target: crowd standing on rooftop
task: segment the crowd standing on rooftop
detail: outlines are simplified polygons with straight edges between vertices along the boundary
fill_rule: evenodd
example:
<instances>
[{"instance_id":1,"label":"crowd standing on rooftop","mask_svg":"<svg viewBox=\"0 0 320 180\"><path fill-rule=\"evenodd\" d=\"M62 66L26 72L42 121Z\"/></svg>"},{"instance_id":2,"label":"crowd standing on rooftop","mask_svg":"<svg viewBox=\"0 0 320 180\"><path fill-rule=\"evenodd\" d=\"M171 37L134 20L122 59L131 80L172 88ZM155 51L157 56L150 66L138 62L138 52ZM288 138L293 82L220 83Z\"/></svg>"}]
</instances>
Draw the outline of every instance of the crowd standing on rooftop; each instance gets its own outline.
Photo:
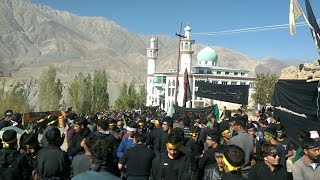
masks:
<instances>
[{"instance_id":1,"label":"crowd standing on rooftop","mask_svg":"<svg viewBox=\"0 0 320 180\"><path fill-rule=\"evenodd\" d=\"M206 112L176 113L171 117L163 111L158 111L154 114L150 111L139 112L131 111L107 111L83 115L77 114L71 111L67 113L63 122L55 114L36 118L28 122L28 128L23 127L21 114L8 110L4 112L4 118L0 120L0 180L66 180L70 179L79 180L112 179L145 180L233 180L241 179L258 180L291 180L320 180L319 151L319 133L311 129L301 129L299 134L300 144L294 144L286 134L284 126L273 117L272 109L264 109L256 112L256 117L250 120L242 109L232 112L225 107L220 117L216 117L213 111Z\"/></svg>"}]
</instances>

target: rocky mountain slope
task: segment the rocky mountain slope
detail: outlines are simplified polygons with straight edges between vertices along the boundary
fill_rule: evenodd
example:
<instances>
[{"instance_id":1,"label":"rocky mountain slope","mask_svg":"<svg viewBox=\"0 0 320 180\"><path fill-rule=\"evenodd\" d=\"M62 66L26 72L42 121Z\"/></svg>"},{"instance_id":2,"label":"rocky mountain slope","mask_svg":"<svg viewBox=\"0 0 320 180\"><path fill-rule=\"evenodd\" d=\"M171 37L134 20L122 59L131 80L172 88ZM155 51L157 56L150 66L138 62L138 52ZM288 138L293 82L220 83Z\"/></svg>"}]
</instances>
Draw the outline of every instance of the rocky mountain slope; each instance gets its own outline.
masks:
<instances>
[{"instance_id":1,"label":"rocky mountain slope","mask_svg":"<svg viewBox=\"0 0 320 180\"><path fill-rule=\"evenodd\" d=\"M50 65L54 65L57 68L58 76L62 81L67 82L73 79L75 74L81 72L86 74L98 69L106 69L110 82L110 91L115 90L116 92L110 92L113 99L117 97L117 88L124 82L145 83L147 68L146 49L149 45L149 40L152 35L146 35L131 33L114 22L102 17L81 17L65 11L61 11L53 9L47 6L35 4L28 0L0 0L0 76L11 76L18 79L37 79L40 75L42 71ZM257 66L261 65L258 61L253 58L235 51L222 47L212 47L219 54L218 66L249 70L253 74ZM159 36L159 57L157 61L157 71L165 72L167 68L174 68L176 63L177 55L177 46L178 40L174 38L166 36ZM196 44L193 60L193 64L196 64L196 54L205 46L200 44ZM274 62L269 62L265 67L273 71ZM277 64L276 67L282 67Z\"/></svg>"}]
</instances>

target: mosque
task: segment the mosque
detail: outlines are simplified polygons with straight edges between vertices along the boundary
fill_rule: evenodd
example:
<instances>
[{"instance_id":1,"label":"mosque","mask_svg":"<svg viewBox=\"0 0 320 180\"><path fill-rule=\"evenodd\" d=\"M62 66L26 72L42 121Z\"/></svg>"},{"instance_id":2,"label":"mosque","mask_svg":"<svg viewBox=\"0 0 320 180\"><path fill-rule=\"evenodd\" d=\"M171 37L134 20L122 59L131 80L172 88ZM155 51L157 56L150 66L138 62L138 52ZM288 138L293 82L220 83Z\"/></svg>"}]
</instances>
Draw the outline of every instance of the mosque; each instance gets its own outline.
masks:
<instances>
[{"instance_id":1,"label":"mosque","mask_svg":"<svg viewBox=\"0 0 320 180\"><path fill-rule=\"evenodd\" d=\"M255 77L249 76L249 71L245 70L225 68L217 66L218 55L213 49L208 46L199 51L197 55L197 65L192 67L192 56L194 52L193 46L195 41L190 38L191 29L189 25L184 28L184 36L180 41L180 58L178 71L177 73L177 68L169 69L164 73L156 72L156 63L158 56L158 49L155 37L150 39L150 47L147 48L147 57L148 61L147 74L147 89L146 106L149 107L160 106L161 109L167 111L175 104L182 107L184 106L188 108L197 108L210 106L216 104L220 107L226 106L229 107L233 105L237 105L238 108L241 104L236 104L217 100L208 98L198 97L196 95L198 88L196 84L200 81L209 82L213 84L232 85L245 85L249 86L249 92L248 101L251 102L251 95L253 91L253 83ZM184 99L185 92L184 87L185 71L187 71L188 75L191 94L191 100L188 100L185 104ZM180 85L176 85L177 79Z\"/></svg>"}]
</instances>

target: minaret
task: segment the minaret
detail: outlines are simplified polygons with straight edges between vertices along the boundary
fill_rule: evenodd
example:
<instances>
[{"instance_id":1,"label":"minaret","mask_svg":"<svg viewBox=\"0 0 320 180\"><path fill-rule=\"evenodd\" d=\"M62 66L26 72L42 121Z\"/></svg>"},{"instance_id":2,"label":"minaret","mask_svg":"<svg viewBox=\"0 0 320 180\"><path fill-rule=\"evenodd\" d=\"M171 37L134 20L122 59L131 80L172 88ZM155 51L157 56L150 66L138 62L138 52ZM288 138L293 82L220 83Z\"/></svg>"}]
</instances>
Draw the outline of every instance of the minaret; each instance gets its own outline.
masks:
<instances>
[{"instance_id":1,"label":"minaret","mask_svg":"<svg viewBox=\"0 0 320 180\"><path fill-rule=\"evenodd\" d=\"M158 57L158 40L152 37L150 40L150 46L151 47L147 48L147 57L148 61L147 72L147 91L146 106L153 106L152 96L153 82L153 77L156 70L156 60Z\"/></svg>"},{"instance_id":2,"label":"minaret","mask_svg":"<svg viewBox=\"0 0 320 180\"><path fill-rule=\"evenodd\" d=\"M181 39L180 44L180 59L179 78L179 87L177 101L179 106L183 106L184 90L184 75L185 69L187 69L189 76L189 81L191 88L192 86L192 80L190 80L191 76L192 60L192 55L194 51L193 49L193 45L195 41L190 39L190 35L191 29L189 25L187 25L184 29L184 38ZM187 107L191 107L190 103L191 102L187 103Z\"/></svg>"}]
</instances>

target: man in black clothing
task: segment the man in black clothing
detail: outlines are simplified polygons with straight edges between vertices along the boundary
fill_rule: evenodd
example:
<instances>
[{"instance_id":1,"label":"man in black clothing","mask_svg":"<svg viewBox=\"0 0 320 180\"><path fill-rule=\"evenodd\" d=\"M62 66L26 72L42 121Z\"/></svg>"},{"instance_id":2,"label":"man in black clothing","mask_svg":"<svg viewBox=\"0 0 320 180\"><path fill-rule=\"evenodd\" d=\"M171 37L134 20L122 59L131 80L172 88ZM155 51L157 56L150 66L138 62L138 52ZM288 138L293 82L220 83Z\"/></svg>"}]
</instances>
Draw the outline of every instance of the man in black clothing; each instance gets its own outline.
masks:
<instances>
[{"instance_id":1,"label":"man in black clothing","mask_svg":"<svg viewBox=\"0 0 320 180\"><path fill-rule=\"evenodd\" d=\"M249 174L249 180L257 180L255 179L264 180L286 180L287 178L287 171L279 162L279 157L277 149L275 145L269 144L263 144L261 148L261 156L263 157L263 161L259 162L250 169Z\"/></svg>"},{"instance_id":2,"label":"man in black clothing","mask_svg":"<svg viewBox=\"0 0 320 180\"><path fill-rule=\"evenodd\" d=\"M183 119L183 123L184 129L183 127L184 133L184 137L187 139L191 138L191 133L190 135L191 131L190 132L191 128L191 121L190 117L186 116L185 116L181 119Z\"/></svg>"},{"instance_id":3,"label":"man in black clothing","mask_svg":"<svg viewBox=\"0 0 320 180\"><path fill-rule=\"evenodd\" d=\"M11 110L6 110L4 113L4 117L0 122L0 130L5 127L7 127L11 125L11 118L13 114L13 111Z\"/></svg>"},{"instance_id":4,"label":"man in black clothing","mask_svg":"<svg viewBox=\"0 0 320 180\"><path fill-rule=\"evenodd\" d=\"M3 180L17 180L22 178L19 175L19 174L18 170L10 167L6 168L0 167L0 179Z\"/></svg>"},{"instance_id":5,"label":"man in black clothing","mask_svg":"<svg viewBox=\"0 0 320 180\"><path fill-rule=\"evenodd\" d=\"M280 162L279 163L286 168L286 152L284 147L278 142L277 137L277 133L275 129L273 128L267 128L264 133L264 137L265 141L276 146L277 150L280 160Z\"/></svg>"},{"instance_id":6,"label":"man in black clothing","mask_svg":"<svg viewBox=\"0 0 320 180\"><path fill-rule=\"evenodd\" d=\"M115 144L116 139L114 135L110 133L109 128L109 122L106 120L99 120L97 124L97 130L98 131L94 132L97 137L102 138L106 138L110 141L111 145L113 145L114 146ZM116 148L117 150L117 147L114 147L115 150Z\"/></svg>"},{"instance_id":7,"label":"man in black clothing","mask_svg":"<svg viewBox=\"0 0 320 180\"><path fill-rule=\"evenodd\" d=\"M245 180L245 178L243 178L241 171L241 167L245 162L245 152L239 147L235 145L229 145L224 149L223 161L224 166L223 168L226 173L222 175L221 180Z\"/></svg>"},{"instance_id":8,"label":"man in black clothing","mask_svg":"<svg viewBox=\"0 0 320 180\"><path fill-rule=\"evenodd\" d=\"M155 143L154 150L156 154L157 155L162 153L165 152L166 149L165 144L166 139L171 132L172 134L173 128L173 119L171 117L167 116L163 119L162 125L163 131L161 131L155 140Z\"/></svg>"},{"instance_id":9,"label":"man in black clothing","mask_svg":"<svg viewBox=\"0 0 320 180\"><path fill-rule=\"evenodd\" d=\"M146 141L146 145L149 145L147 146L151 145L151 136L150 132L148 132L145 125L145 121L141 119L142 120L138 120L137 125L138 123L138 133L144 136L144 137Z\"/></svg>"},{"instance_id":10,"label":"man in black clothing","mask_svg":"<svg viewBox=\"0 0 320 180\"><path fill-rule=\"evenodd\" d=\"M74 156L80 154L84 154L84 150L82 146L81 148L81 143L84 138L88 137L91 132L89 128L87 126L87 120L83 117L78 117L74 120L73 124L74 130L76 134L73 136L67 150L68 155L73 157Z\"/></svg>"},{"instance_id":11,"label":"man in black clothing","mask_svg":"<svg viewBox=\"0 0 320 180\"><path fill-rule=\"evenodd\" d=\"M126 165L125 169L126 167L127 180L148 180L149 178L152 165L152 160L153 160L155 156L154 152L146 147L146 142L145 138L142 134L138 134L135 139L136 143L135 146L127 150L120 159L118 165L118 166L121 171L124 167L124 165Z\"/></svg>"},{"instance_id":12,"label":"man in black clothing","mask_svg":"<svg viewBox=\"0 0 320 180\"><path fill-rule=\"evenodd\" d=\"M151 139L151 144L150 148L153 149L154 149L156 142L157 139L158 141L158 137L162 132L163 130L161 126L160 121L156 119L157 120L151 120L151 123L155 124L154 125L154 127L153 128L148 131L150 131Z\"/></svg>"},{"instance_id":13,"label":"man in black clothing","mask_svg":"<svg viewBox=\"0 0 320 180\"><path fill-rule=\"evenodd\" d=\"M192 171L192 175L191 179L193 180L197 180L200 179L202 173L201 173L199 168L198 167L198 161L200 160L203 149L204 151L204 146L202 142L200 142L199 137L201 129L200 127L194 126L191 130L191 137L186 144L186 147L190 149L191 149L191 156L192 168L191 166Z\"/></svg>"},{"instance_id":14,"label":"man in black clothing","mask_svg":"<svg viewBox=\"0 0 320 180\"><path fill-rule=\"evenodd\" d=\"M97 135L95 136L101 139L108 139L109 143L110 141L110 145L112 148L112 158L111 156L108 160L108 162L106 165L110 170L111 173L117 176L120 176L120 172L118 168L117 167L118 159L116 153L120 143L120 141L116 139L114 135L109 131L109 124L108 120L99 120L97 124L97 131L93 134Z\"/></svg>"},{"instance_id":15,"label":"man in black clothing","mask_svg":"<svg viewBox=\"0 0 320 180\"><path fill-rule=\"evenodd\" d=\"M198 164L199 168L203 170L211 166L216 163L215 158L215 153L220 146L219 143L220 139L218 135L214 134L211 134L207 136L206 141L209 147L209 149L205 151L202 157L199 161Z\"/></svg>"},{"instance_id":16,"label":"man in black clothing","mask_svg":"<svg viewBox=\"0 0 320 180\"><path fill-rule=\"evenodd\" d=\"M222 175L223 175L224 171L223 166L224 168L223 159L223 147L221 146L220 145L217 149L216 147L215 158L216 163L212 165L207 166L204 171L202 180L220 180Z\"/></svg>"},{"instance_id":17,"label":"man in black clothing","mask_svg":"<svg viewBox=\"0 0 320 180\"><path fill-rule=\"evenodd\" d=\"M4 168L8 168L10 167L17 171L18 176L21 177L18 179L24 179L29 180L31 176L31 171L29 166L25 155L20 154L20 153L17 149L17 132L13 130L7 130L3 133L2 138L3 142L3 149L0 150L0 167Z\"/></svg>"},{"instance_id":18,"label":"man in black clothing","mask_svg":"<svg viewBox=\"0 0 320 180\"><path fill-rule=\"evenodd\" d=\"M190 180L191 178L191 162L189 157L182 153L179 149L182 144L182 140L180 136L174 133L170 133L172 134L169 134L165 144L166 146L166 152L162 153L153 160L152 164L151 179L156 180L163 180L161 179L170 180Z\"/></svg>"},{"instance_id":19,"label":"man in black clothing","mask_svg":"<svg viewBox=\"0 0 320 180\"><path fill-rule=\"evenodd\" d=\"M56 178L65 179L70 177L70 168L71 162L68 156L68 154L60 149L60 144L62 137L58 128L53 128L46 133L46 139L48 143L49 144L39 151L37 157L36 161L35 170L33 173L33 178L36 179L52 179Z\"/></svg>"},{"instance_id":20,"label":"man in black clothing","mask_svg":"<svg viewBox=\"0 0 320 180\"><path fill-rule=\"evenodd\" d=\"M35 164L37 155L40 149L42 149L42 148L39 143L38 138L38 134L36 133L30 132L32 133L26 133L26 132L22 134L20 138L20 153L26 155L27 160L30 167L30 172L35 168Z\"/></svg>"}]
</instances>

